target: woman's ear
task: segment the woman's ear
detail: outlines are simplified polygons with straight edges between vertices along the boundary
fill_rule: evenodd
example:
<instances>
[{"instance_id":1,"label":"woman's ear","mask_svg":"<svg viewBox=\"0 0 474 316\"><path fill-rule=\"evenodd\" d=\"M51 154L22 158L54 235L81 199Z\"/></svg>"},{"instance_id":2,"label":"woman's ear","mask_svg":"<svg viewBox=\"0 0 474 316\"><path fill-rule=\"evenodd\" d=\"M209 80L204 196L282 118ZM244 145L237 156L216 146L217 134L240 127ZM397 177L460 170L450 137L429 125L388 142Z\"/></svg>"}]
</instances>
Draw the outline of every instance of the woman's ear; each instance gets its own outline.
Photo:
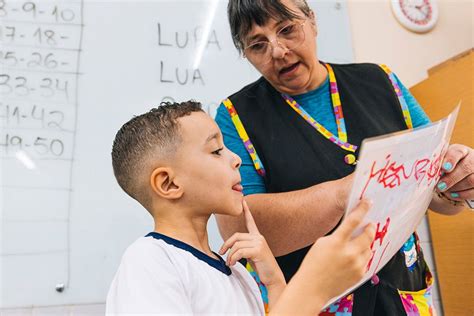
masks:
<instances>
[{"instance_id":1,"label":"woman's ear","mask_svg":"<svg viewBox=\"0 0 474 316\"><path fill-rule=\"evenodd\" d=\"M177 184L175 180L175 176L172 168L166 167L159 167L154 169L150 177L150 182L153 192L162 198L172 200L180 198L184 194L183 187Z\"/></svg>"}]
</instances>

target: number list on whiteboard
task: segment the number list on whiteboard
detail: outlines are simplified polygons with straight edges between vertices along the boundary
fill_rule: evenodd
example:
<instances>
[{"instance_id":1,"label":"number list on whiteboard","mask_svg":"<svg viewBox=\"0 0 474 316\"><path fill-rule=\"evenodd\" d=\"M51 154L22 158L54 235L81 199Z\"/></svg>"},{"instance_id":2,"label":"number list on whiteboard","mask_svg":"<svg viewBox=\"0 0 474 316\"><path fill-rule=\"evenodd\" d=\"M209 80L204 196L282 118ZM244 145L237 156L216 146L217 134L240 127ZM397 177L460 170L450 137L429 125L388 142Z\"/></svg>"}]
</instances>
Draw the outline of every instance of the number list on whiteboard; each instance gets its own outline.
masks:
<instances>
[{"instance_id":1,"label":"number list on whiteboard","mask_svg":"<svg viewBox=\"0 0 474 316\"><path fill-rule=\"evenodd\" d=\"M19 293L23 291L27 298L33 293L40 296L54 293L55 287L61 288L60 283L67 283L69 262L69 213L71 194L71 176L74 153L79 67L82 31L82 1L1 1L0 13L2 20L0 31L1 50L0 95L0 117L1 129L0 140L2 208L1 253L2 299L12 306L21 305ZM42 275L54 276L46 282L34 282ZM6 271L22 271L23 276Z\"/></svg>"}]
</instances>

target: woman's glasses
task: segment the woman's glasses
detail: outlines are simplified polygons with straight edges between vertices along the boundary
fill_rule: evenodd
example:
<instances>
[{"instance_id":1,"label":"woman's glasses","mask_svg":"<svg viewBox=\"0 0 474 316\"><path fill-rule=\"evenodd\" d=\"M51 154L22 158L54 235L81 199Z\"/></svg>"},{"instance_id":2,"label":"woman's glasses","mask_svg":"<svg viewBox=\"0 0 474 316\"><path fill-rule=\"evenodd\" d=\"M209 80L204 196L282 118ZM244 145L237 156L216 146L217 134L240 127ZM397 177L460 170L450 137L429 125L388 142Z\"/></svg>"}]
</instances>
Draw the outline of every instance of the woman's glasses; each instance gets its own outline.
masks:
<instances>
[{"instance_id":1,"label":"woman's glasses","mask_svg":"<svg viewBox=\"0 0 474 316\"><path fill-rule=\"evenodd\" d=\"M301 23L294 22L287 25L280 29L276 34L276 38L271 41L257 41L250 44L244 48L244 55L254 63L265 64L269 63L272 59L272 54L274 47L272 43L275 41L277 45L285 49L290 50L295 49L303 43L305 39L304 25L307 20Z\"/></svg>"}]
</instances>

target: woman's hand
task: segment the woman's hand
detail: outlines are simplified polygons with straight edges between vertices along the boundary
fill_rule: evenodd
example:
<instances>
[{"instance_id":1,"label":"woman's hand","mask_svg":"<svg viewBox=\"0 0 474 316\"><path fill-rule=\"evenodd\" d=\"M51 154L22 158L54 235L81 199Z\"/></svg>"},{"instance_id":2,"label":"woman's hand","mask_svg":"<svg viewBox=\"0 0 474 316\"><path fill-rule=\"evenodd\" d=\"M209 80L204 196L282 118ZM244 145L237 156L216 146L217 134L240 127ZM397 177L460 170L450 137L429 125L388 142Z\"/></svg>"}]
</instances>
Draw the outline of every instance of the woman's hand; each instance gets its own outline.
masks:
<instances>
[{"instance_id":1,"label":"woman's hand","mask_svg":"<svg viewBox=\"0 0 474 316\"><path fill-rule=\"evenodd\" d=\"M437 185L437 189L447 197L452 200L458 201L462 201L470 199L474 199L474 150L468 146L457 144L453 144L449 146L442 165L442 167L444 174L440 179Z\"/></svg>"},{"instance_id":2,"label":"woman's hand","mask_svg":"<svg viewBox=\"0 0 474 316\"><path fill-rule=\"evenodd\" d=\"M223 244L219 252L222 255L226 253L230 248L226 262L228 266L232 266L236 264L237 261L243 258L247 259L257 273L262 283L269 287L273 285L285 285L285 280L283 274L278 265L265 239L260 233L257 227L245 200L243 200L243 211L247 229L249 233L235 233Z\"/></svg>"}]
</instances>

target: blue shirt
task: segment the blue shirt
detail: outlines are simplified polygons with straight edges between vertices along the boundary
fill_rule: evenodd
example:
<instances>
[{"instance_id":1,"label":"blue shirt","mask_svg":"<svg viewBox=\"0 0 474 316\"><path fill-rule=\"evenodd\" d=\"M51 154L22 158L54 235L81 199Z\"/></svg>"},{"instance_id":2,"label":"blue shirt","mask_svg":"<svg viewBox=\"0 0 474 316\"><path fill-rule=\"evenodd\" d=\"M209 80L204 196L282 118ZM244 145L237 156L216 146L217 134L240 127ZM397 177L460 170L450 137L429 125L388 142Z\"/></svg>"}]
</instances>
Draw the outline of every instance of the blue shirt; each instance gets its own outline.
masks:
<instances>
[{"instance_id":1,"label":"blue shirt","mask_svg":"<svg viewBox=\"0 0 474 316\"><path fill-rule=\"evenodd\" d=\"M252 160L239 136L227 110L222 103L218 109L215 119L223 134L225 146L242 158L242 164L240 170L242 181L244 195L260 193L266 193L266 188L263 179L257 172L254 167ZM332 133L337 135L337 127L334 115L330 93L328 77L323 84L316 89L300 95L292 96L298 103L302 107L318 122ZM405 98L412 119L413 127L418 127L428 124L430 120L416 100L405 86L400 81L396 75L395 77Z\"/></svg>"}]
</instances>

